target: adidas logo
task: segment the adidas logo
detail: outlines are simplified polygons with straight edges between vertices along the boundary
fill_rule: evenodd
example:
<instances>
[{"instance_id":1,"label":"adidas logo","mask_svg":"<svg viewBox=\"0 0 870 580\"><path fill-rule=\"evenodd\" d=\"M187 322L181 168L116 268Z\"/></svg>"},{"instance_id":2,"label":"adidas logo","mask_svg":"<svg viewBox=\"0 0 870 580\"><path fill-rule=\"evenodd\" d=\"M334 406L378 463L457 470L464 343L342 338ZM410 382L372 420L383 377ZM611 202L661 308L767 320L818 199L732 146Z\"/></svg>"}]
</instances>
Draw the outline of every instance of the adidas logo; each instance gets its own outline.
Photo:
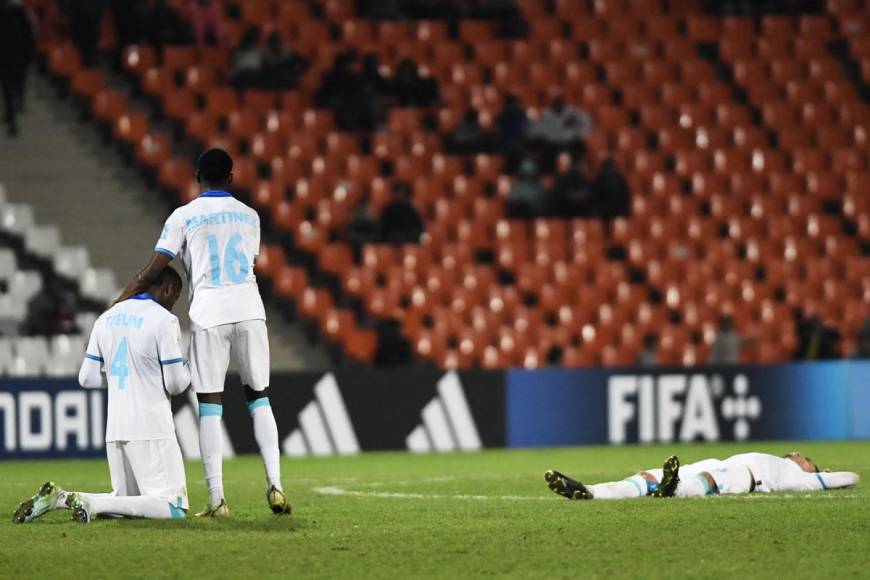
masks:
<instances>
[{"instance_id":1,"label":"adidas logo","mask_svg":"<svg viewBox=\"0 0 870 580\"><path fill-rule=\"evenodd\" d=\"M201 455L199 443L198 410L198 401L191 387L188 391L188 404L182 407L174 416L176 435L184 457L190 459L199 459ZM231 458L235 456L234 448L231 441L225 424L222 422L223 447L223 458Z\"/></svg>"},{"instance_id":2,"label":"adidas logo","mask_svg":"<svg viewBox=\"0 0 870 580\"><path fill-rule=\"evenodd\" d=\"M477 429L458 376L455 372L450 371L437 384L438 395L427 404L421 412L422 422L406 438L407 450L418 453L430 452L471 451L480 450L482 446Z\"/></svg>"},{"instance_id":3,"label":"adidas logo","mask_svg":"<svg viewBox=\"0 0 870 580\"><path fill-rule=\"evenodd\" d=\"M360 447L335 378L332 373L328 373L314 386L315 400L310 402L298 415L299 427L290 434L282 443L283 453L288 456L323 455L351 455L359 453Z\"/></svg>"}]
</instances>

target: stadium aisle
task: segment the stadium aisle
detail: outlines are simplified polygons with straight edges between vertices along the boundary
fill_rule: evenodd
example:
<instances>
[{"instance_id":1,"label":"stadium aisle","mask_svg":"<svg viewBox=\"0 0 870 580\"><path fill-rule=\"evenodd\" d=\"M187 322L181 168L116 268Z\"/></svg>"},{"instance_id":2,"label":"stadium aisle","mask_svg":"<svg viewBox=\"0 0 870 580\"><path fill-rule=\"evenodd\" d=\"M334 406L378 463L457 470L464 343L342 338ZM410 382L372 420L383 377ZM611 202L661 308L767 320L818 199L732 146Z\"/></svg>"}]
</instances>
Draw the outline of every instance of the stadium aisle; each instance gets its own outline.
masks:
<instances>
[{"instance_id":1,"label":"stadium aisle","mask_svg":"<svg viewBox=\"0 0 870 580\"><path fill-rule=\"evenodd\" d=\"M149 189L133 169L124 166L120 156L100 142L100 138L92 127L79 123L72 101L58 98L54 89L43 76L34 73L29 78L27 111L21 118L21 134L14 140L0 134L0 182L5 183L9 201L28 203L33 208L37 223L58 225L64 244L87 246L95 266L112 268L120 285L124 284L145 261L168 211L155 191ZM269 312L273 370L326 367L328 359L322 348L309 344L300 329L284 322L275 310ZM188 327L186 293L175 310L184 327Z\"/></svg>"}]
</instances>

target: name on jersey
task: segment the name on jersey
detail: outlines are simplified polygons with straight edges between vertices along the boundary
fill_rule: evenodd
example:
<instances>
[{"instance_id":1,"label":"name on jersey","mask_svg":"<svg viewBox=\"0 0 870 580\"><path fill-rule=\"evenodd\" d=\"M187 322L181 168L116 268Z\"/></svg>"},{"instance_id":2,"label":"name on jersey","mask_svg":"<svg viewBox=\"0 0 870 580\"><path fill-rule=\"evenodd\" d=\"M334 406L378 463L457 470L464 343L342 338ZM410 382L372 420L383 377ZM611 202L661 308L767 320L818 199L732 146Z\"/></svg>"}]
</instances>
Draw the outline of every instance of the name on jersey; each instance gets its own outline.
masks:
<instances>
[{"instance_id":1,"label":"name on jersey","mask_svg":"<svg viewBox=\"0 0 870 580\"><path fill-rule=\"evenodd\" d=\"M216 213L202 214L188 218L185 223L185 228L189 231L208 225L216 225L239 224L248 225L254 227L256 226L256 218L252 215L242 212L214 212Z\"/></svg>"},{"instance_id":2,"label":"name on jersey","mask_svg":"<svg viewBox=\"0 0 870 580\"><path fill-rule=\"evenodd\" d=\"M123 313L117 313L104 317L106 327L112 327L121 326L130 328L141 329L144 319L143 317L135 315Z\"/></svg>"}]
</instances>

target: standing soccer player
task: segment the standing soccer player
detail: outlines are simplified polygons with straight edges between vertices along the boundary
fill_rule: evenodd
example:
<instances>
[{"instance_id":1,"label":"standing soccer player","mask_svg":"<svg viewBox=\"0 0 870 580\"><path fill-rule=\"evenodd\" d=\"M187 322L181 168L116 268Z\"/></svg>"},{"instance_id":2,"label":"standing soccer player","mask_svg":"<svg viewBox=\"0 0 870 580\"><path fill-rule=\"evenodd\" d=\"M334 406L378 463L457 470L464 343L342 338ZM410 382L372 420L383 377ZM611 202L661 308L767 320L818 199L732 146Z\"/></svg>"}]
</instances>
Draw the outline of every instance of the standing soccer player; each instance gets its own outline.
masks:
<instances>
[{"instance_id":1,"label":"standing soccer player","mask_svg":"<svg viewBox=\"0 0 870 580\"><path fill-rule=\"evenodd\" d=\"M221 149L208 149L197 160L196 177L203 191L199 197L174 211L166 221L149 264L131 280L119 300L142 291L173 258L181 256L189 282L190 312L192 331L189 354L192 384L199 401L200 447L210 505L196 516L225 516L229 514L224 495L222 476L222 395L231 352L238 365L257 443L260 449L267 477L267 502L275 514L290 513L291 507L284 494L280 479L280 458L278 434L269 396L269 349L264 308L254 273L254 263L260 247L260 221L257 212L234 198L227 190L232 181L232 158Z\"/></svg>"},{"instance_id":2,"label":"standing soccer player","mask_svg":"<svg viewBox=\"0 0 870 580\"><path fill-rule=\"evenodd\" d=\"M185 473L181 452L176 438L169 396L181 394L191 382L181 353L179 321L170 311L180 294L182 285L181 276L168 266L158 276L147 292L118 303L100 316L94 325L79 376L79 383L86 388L108 388L108 409L105 441L113 493L67 492L53 482L44 483L35 496L21 503L13 515L13 523L26 523L52 510L68 508L73 510L73 519L85 523L97 515L140 517L152 519L184 518L188 507Z\"/></svg>"}]
</instances>

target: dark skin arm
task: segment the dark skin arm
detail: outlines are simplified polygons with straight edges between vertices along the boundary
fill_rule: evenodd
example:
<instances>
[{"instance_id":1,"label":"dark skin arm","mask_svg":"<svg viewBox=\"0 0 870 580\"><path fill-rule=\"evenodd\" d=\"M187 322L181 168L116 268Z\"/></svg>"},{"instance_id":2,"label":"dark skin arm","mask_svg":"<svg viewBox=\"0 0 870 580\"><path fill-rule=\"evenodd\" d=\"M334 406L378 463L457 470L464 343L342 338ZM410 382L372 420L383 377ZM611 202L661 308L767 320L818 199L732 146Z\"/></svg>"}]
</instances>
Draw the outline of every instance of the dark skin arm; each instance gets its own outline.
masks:
<instances>
[{"instance_id":1,"label":"dark skin arm","mask_svg":"<svg viewBox=\"0 0 870 580\"><path fill-rule=\"evenodd\" d=\"M161 252L155 252L146 267L135 275L133 277L119 297L114 302L118 303L144 291L153 285L158 276L171 261L172 257Z\"/></svg>"}]
</instances>

